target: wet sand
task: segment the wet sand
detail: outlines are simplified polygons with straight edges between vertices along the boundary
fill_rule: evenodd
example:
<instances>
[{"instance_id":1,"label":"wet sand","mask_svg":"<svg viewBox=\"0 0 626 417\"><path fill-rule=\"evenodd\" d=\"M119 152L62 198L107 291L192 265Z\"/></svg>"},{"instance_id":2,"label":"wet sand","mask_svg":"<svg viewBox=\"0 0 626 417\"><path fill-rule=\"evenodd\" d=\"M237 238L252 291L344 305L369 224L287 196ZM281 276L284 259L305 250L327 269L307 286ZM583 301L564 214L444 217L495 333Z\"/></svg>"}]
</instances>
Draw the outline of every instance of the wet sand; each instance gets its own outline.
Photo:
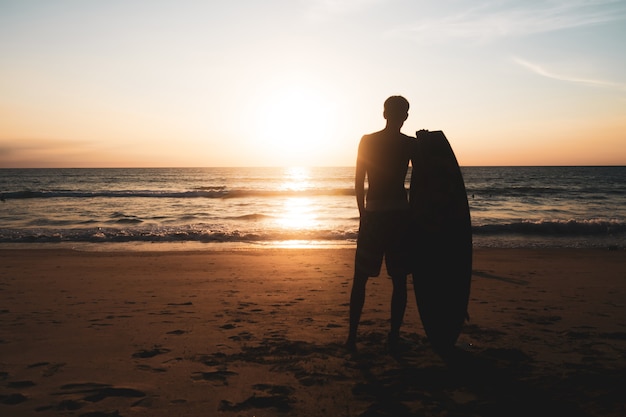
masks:
<instances>
[{"instance_id":1,"label":"wet sand","mask_svg":"<svg viewBox=\"0 0 626 417\"><path fill-rule=\"evenodd\" d=\"M485 249L476 250L469 313L471 318L459 340L459 356L449 364L432 351L423 333L411 289L399 354L391 356L386 349L391 281L383 275L370 281L359 336L357 354L351 354L342 347L347 333L349 296L354 252L350 249L266 249L233 251L153 252L94 252L0 249L0 415L13 416L426 416L622 416L626 414L626 251Z\"/></svg>"}]
</instances>

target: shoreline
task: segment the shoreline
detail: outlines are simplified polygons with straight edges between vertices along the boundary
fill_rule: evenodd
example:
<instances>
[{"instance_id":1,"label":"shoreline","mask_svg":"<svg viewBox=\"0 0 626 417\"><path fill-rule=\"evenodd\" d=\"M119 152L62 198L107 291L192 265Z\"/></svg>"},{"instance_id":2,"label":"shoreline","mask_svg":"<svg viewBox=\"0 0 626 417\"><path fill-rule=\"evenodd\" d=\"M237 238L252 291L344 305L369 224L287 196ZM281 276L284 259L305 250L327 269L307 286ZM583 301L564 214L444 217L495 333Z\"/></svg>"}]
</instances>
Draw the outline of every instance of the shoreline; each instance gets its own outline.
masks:
<instances>
[{"instance_id":1,"label":"shoreline","mask_svg":"<svg viewBox=\"0 0 626 417\"><path fill-rule=\"evenodd\" d=\"M595 249L475 249L469 320L457 344L468 357L458 368L445 363L433 352L423 334L410 284L408 306L401 334L404 348L396 358L386 352L391 283L384 273L370 280L358 340L359 353L352 355L343 348L347 327L354 249L261 248L231 251L219 250L98 252L63 249L0 249L0 382L0 414L27 416L77 415L126 416L142 413L153 416L256 415L315 416L407 415L527 415L620 416L624 411L626 356L626 252Z\"/></svg>"},{"instance_id":2,"label":"shoreline","mask_svg":"<svg viewBox=\"0 0 626 417\"><path fill-rule=\"evenodd\" d=\"M139 253L144 252L211 252L269 250L306 250L310 249L331 250L356 250L356 241L287 240L289 241L257 242L200 242L192 241L170 242L137 241L127 242L38 242L0 243L0 250L68 250L90 252L110 252L117 253L130 251ZM587 240L585 245L572 244L569 238L533 239L526 237L510 237L503 239L484 239L475 237L473 247L474 251L489 250L577 250L626 251L626 246L620 238L611 240L601 239L592 244L593 240ZM569 241L569 246L563 243Z\"/></svg>"},{"instance_id":3,"label":"shoreline","mask_svg":"<svg viewBox=\"0 0 626 417\"><path fill-rule=\"evenodd\" d=\"M67 250L89 252L109 252L116 253L129 251L138 253L145 252L209 252L269 250L316 249L353 249L357 246L355 242L329 241L302 241L287 241L268 243L218 242L195 242L191 241L177 242L106 242L98 243L76 242L34 243L0 243L0 250Z\"/></svg>"}]
</instances>

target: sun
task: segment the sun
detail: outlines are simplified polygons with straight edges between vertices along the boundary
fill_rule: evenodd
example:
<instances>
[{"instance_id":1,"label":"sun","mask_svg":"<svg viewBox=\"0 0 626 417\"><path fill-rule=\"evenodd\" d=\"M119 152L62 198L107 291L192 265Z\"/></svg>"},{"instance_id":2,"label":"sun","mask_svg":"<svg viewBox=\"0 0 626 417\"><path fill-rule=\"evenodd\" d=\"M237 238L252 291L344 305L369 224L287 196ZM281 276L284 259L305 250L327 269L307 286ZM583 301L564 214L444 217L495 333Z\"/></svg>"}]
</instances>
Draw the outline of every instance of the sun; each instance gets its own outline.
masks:
<instances>
[{"instance_id":1,"label":"sun","mask_svg":"<svg viewBox=\"0 0 626 417\"><path fill-rule=\"evenodd\" d=\"M272 92L261 102L257 111L257 119L255 136L265 152L290 164L304 164L315 160L325 152L332 141L332 135L335 124L335 111L333 103L321 92L303 83L281 87Z\"/></svg>"}]
</instances>

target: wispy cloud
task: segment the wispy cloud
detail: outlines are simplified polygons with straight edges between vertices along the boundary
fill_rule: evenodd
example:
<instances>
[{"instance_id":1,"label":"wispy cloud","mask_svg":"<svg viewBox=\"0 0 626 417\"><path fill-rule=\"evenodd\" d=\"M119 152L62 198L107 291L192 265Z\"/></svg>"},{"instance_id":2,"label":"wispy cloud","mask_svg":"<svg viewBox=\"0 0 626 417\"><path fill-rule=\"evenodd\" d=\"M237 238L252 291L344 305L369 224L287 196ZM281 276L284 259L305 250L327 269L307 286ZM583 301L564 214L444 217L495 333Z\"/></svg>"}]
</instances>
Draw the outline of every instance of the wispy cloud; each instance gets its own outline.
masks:
<instances>
[{"instance_id":1,"label":"wispy cloud","mask_svg":"<svg viewBox=\"0 0 626 417\"><path fill-rule=\"evenodd\" d=\"M617 89L621 91L626 91L626 84L597 79L581 78L557 73L548 70L539 65L517 57L513 57L514 62L536 74L544 77L561 81L598 87Z\"/></svg>"},{"instance_id":2,"label":"wispy cloud","mask_svg":"<svg viewBox=\"0 0 626 417\"><path fill-rule=\"evenodd\" d=\"M0 154L6 157L10 157L18 155L33 154L49 154L74 153L86 149L91 145L87 142L81 141L50 139L25 139L0 139Z\"/></svg>"},{"instance_id":3,"label":"wispy cloud","mask_svg":"<svg viewBox=\"0 0 626 417\"><path fill-rule=\"evenodd\" d=\"M522 2L518 1L490 2L455 14L437 18L425 18L411 25L392 31L395 36L405 36L428 42L458 38L476 41L486 41L506 37L518 37L579 27L591 26L626 19L626 2L619 0L573 0L571 1L534 1Z\"/></svg>"},{"instance_id":4,"label":"wispy cloud","mask_svg":"<svg viewBox=\"0 0 626 417\"><path fill-rule=\"evenodd\" d=\"M306 2L307 5L311 14L316 17L339 15L366 10L375 5L381 3L386 0L315 0Z\"/></svg>"},{"instance_id":5,"label":"wispy cloud","mask_svg":"<svg viewBox=\"0 0 626 417\"><path fill-rule=\"evenodd\" d=\"M10 139L0 138L0 166L9 168L14 167L32 166L35 167L61 166L68 164L75 166L80 166L93 161L94 157L89 161L83 157L93 153L96 145L91 142L79 140L51 139L53 138L43 139L28 138Z\"/></svg>"}]
</instances>

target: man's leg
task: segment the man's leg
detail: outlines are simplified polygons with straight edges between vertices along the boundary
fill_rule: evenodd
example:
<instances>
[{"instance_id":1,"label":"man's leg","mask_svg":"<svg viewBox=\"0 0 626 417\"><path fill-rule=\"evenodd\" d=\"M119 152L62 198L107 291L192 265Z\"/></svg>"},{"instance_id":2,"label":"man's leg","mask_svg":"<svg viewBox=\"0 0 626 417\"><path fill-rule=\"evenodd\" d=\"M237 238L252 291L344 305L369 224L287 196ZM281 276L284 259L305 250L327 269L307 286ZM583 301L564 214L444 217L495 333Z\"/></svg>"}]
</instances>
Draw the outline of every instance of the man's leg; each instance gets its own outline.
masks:
<instances>
[{"instance_id":1,"label":"man's leg","mask_svg":"<svg viewBox=\"0 0 626 417\"><path fill-rule=\"evenodd\" d=\"M395 348L399 337L400 328L402 324L406 308L407 300L407 277L404 275L398 275L394 277L392 275L393 288L391 304L391 330L389 336L389 340L390 348Z\"/></svg>"},{"instance_id":2,"label":"man's leg","mask_svg":"<svg viewBox=\"0 0 626 417\"><path fill-rule=\"evenodd\" d=\"M356 337L361 315L365 300L365 295L366 285L368 278L367 276L355 272L350 299L350 317L349 333L346 345L350 350L356 350Z\"/></svg>"}]
</instances>

